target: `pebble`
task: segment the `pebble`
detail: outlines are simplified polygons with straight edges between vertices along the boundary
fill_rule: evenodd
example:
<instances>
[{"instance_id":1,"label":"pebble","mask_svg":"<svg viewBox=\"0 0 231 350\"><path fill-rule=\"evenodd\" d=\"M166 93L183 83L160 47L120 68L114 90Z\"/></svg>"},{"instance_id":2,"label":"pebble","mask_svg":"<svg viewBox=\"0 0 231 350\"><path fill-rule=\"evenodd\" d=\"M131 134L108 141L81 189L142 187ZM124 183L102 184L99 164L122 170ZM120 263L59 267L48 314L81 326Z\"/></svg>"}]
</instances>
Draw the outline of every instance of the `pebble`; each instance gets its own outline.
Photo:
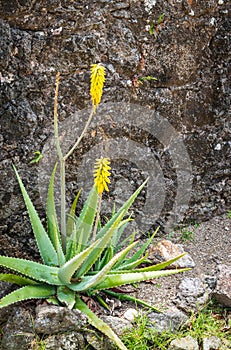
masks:
<instances>
[{"instance_id":1,"label":"pebble","mask_svg":"<svg viewBox=\"0 0 231 350\"><path fill-rule=\"evenodd\" d=\"M131 322L134 322L135 318L137 318L138 314L138 311L136 309L130 308L124 313L123 317L127 320Z\"/></svg>"},{"instance_id":2,"label":"pebble","mask_svg":"<svg viewBox=\"0 0 231 350\"><path fill-rule=\"evenodd\" d=\"M199 350L199 348L197 340L191 337L192 336L188 336L183 338L177 339L175 339L172 341L171 342L168 350Z\"/></svg>"},{"instance_id":3,"label":"pebble","mask_svg":"<svg viewBox=\"0 0 231 350\"><path fill-rule=\"evenodd\" d=\"M184 253L184 250L182 245L173 243L169 240L162 240L156 245L158 246L151 246L149 253L149 260L156 259L160 261L167 261L176 257ZM170 265L171 267L182 268L191 268L195 267L195 264L193 260L189 254L187 253L186 255L181 258Z\"/></svg>"},{"instance_id":4,"label":"pebble","mask_svg":"<svg viewBox=\"0 0 231 350\"><path fill-rule=\"evenodd\" d=\"M221 341L220 338L219 338L215 336L211 336L213 337L204 338L203 341L203 345L202 343L203 349L204 350L209 350L214 349L212 350L220 349L221 345Z\"/></svg>"}]
</instances>

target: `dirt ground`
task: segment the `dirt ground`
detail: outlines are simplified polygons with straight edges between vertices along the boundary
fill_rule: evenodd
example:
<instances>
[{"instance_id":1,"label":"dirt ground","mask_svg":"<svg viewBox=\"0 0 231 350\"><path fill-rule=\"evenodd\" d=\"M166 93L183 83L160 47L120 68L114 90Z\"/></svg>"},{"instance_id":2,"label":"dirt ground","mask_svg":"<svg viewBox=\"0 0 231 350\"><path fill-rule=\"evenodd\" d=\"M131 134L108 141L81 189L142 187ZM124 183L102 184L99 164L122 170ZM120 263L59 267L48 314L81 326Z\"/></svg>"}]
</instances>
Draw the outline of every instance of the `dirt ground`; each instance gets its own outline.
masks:
<instances>
[{"instance_id":1,"label":"dirt ground","mask_svg":"<svg viewBox=\"0 0 231 350\"><path fill-rule=\"evenodd\" d=\"M179 274L167 277L160 278L148 283L146 282L139 283L136 293L137 298L142 299L153 305L162 309L168 308L172 308L174 305L173 301L175 297L177 285L181 282L182 278L186 277L202 277L205 275L213 275L216 273L218 264L231 264L231 219L227 218L227 214L222 216L212 218L212 220L192 226L188 226L174 233L170 238L172 242L183 245L185 251L188 252L195 262L195 266L192 270ZM126 304L126 307L133 307L132 303ZM157 238L156 242L160 241L162 238ZM123 302L122 308L124 311L125 305ZM185 235L189 238L182 239ZM163 239L167 239L170 237L165 237Z\"/></svg>"}]
</instances>

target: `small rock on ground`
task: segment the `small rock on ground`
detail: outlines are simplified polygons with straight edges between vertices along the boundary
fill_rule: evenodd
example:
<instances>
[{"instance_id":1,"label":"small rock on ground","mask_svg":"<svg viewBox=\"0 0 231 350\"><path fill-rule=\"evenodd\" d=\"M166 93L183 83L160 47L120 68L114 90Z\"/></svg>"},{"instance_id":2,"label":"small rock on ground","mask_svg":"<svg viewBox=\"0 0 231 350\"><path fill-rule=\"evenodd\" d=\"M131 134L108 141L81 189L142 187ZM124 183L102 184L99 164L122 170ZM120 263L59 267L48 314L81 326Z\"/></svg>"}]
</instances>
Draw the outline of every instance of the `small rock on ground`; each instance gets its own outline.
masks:
<instances>
[{"instance_id":1,"label":"small rock on ground","mask_svg":"<svg viewBox=\"0 0 231 350\"><path fill-rule=\"evenodd\" d=\"M36 308L36 315L34 323L34 327L35 331L39 334L53 334L62 332L75 330L76 331L81 330L87 323L87 317L78 310L70 310L65 307L62 307L50 305L41 305Z\"/></svg>"},{"instance_id":2,"label":"small rock on ground","mask_svg":"<svg viewBox=\"0 0 231 350\"><path fill-rule=\"evenodd\" d=\"M175 304L181 309L187 312L198 310L203 306L204 306L209 299L209 298L211 291L208 287L207 284L202 281L199 277L194 278L184 277L178 287L177 294L176 292Z\"/></svg>"},{"instance_id":3,"label":"small rock on ground","mask_svg":"<svg viewBox=\"0 0 231 350\"><path fill-rule=\"evenodd\" d=\"M151 322L152 326L156 331L160 333L166 331L172 332L176 332L180 327L188 321L188 317L182 312L181 311L176 309L177 310L171 311L169 309L169 311L162 314L151 312L148 316L149 321Z\"/></svg>"},{"instance_id":4,"label":"small rock on ground","mask_svg":"<svg viewBox=\"0 0 231 350\"><path fill-rule=\"evenodd\" d=\"M222 343L220 338L213 336L212 337L204 338L203 341L202 346L203 350L213 350L220 349Z\"/></svg>"},{"instance_id":5,"label":"small rock on ground","mask_svg":"<svg viewBox=\"0 0 231 350\"><path fill-rule=\"evenodd\" d=\"M159 261L167 261L176 257L184 253L184 249L182 245L180 244L175 244L173 243L169 240L161 240L155 247L154 245L150 247L149 252L149 260L154 262ZM195 264L193 260L189 254L187 253L186 255L181 258L170 265L170 267L175 268L191 268L195 267Z\"/></svg>"},{"instance_id":6,"label":"small rock on ground","mask_svg":"<svg viewBox=\"0 0 231 350\"><path fill-rule=\"evenodd\" d=\"M199 350L199 348L197 340L196 340L190 336L188 336L183 338L177 339L175 339L172 341L171 342L168 350Z\"/></svg>"},{"instance_id":7,"label":"small rock on ground","mask_svg":"<svg viewBox=\"0 0 231 350\"><path fill-rule=\"evenodd\" d=\"M32 317L29 311L19 307L15 307L12 312L12 314L9 318L5 327L4 328L3 336L1 344L1 350L29 350L30 346L34 339L34 333L32 325Z\"/></svg>"},{"instance_id":8,"label":"small rock on ground","mask_svg":"<svg viewBox=\"0 0 231 350\"><path fill-rule=\"evenodd\" d=\"M47 350L81 350L85 349L86 344L83 335L77 332L69 332L71 333L58 334L50 336L45 340L46 347L44 348Z\"/></svg>"}]
</instances>

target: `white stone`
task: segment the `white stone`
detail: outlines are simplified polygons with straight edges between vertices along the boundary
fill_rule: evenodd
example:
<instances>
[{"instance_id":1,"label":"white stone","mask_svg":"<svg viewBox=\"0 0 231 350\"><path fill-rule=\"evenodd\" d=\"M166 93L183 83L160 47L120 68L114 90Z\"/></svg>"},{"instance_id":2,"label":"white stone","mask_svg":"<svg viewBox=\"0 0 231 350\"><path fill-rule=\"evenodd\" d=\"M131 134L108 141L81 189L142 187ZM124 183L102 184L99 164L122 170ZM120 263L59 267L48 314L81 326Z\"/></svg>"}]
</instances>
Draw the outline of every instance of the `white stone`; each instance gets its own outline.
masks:
<instances>
[{"instance_id":1,"label":"white stone","mask_svg":"<svg viewBox=\"0 0 231 350\"><path fill-rule=\"evenodd\" d=\"M203 350L220 349L221 345L221 341L220 338L219 338L215 336L212 336L208 338L204 338L203 341Z\"/></svg>"},{"instance_id":2,"label":"white stone","mask_svg":"<svg viewBox=\"0 0 231 350\"><path fill-rule=\"evenodd\" d=\"M156 0L145 0L144 3L145 9L148 13L152 8L152 7L156 5Z\"/></svg>"},{"instance_id":3,"label":"white stone","mask_svg":"<svg viewBox=\"0 0 231 350\"><path fill-rule=\"evenodd\" d=\"M123 317L127 320L131 322L134 322L135 319L138 315L138 311L135 309L131 308L129 309L124 313Z\"/></svg>"},{"instance_id":4,"label":"white stone","mask_svg":"<svg viewBox=\"0 0 231 350\"><path fill-rule=\"evenodd\" d=\"M220 151L222 147L220 143L218 143L215 147L214 149L219 151L219 149Z\"/></svg>"},{"instance_id":5,"label":"white stone","mask_svg":"<svg viewBox=\"0 0 231 350\"><path fill-rule=\"evenodd\" d=\"M54 35L58 35L62 32L63 28L64 27L58 27L60 28L52 29L51 28L51 33Z\"/></svg>"},{"instance_id":6,"label":"white stone","mask_svg":"<svg viewBox=\"0 0 231 350\"><path fill-rule=\"evenodd\" d=\"M131 80L127 80L127 86L131 87L132 85L132 81Z\"/></svg>"},{"instance_id":7,"label":"white stone","mask_svg":"<svg viewBox=\"0 0 231 350\"><path fill-rule=\"evenodd\" d=\"M216 20L213 16L210 20L210 24L213 26L214 24L215 26Z\"/></svg>"},{"instance_id":8,"label":"white stone","mask_svg":"<svg viewBox=\"0 0 231 350\"><path fill-rule=\"evenodd\" d=\"M169 350L190 350L199 350L199 347L196 339L195 339L190 336L186 336L185 338L175 339L170 343Z\"/></svg>"}]
</instances>

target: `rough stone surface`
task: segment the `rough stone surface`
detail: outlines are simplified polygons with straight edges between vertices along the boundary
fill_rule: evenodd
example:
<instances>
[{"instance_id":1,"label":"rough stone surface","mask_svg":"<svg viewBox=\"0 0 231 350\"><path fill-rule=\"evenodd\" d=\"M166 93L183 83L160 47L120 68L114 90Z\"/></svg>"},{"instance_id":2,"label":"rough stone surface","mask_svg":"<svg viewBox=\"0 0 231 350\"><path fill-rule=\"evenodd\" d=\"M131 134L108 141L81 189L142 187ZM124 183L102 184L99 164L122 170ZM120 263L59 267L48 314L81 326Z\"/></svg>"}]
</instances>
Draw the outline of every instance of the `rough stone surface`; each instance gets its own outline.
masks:
<instances>
[{"instance_id":1,"label":"rough stone surface","mask_svg":"<svg viewBox=\"0 0 231 350\"><path fill-rule=\"evenodd\" d=\"M204 338L202 344L202 349L205 350L213 350L220 349L222 344L221 339L215 336L211 336L213 337Z\"/></svg>"},{"instance_id":2,"label":"rough stone surface","mask_svg":"<svg viewBox=\"0 0 231 350\"><path fill-rule=\"evenodd\" d=\"M111 316L101 316L101 319L113 329L115 333L119 336L121 336L124 331L132 327L132 326L131 322L125 319L117 317Z\"/></svg>"},{"instance_id":3,"label":"rough stone surface","mask_svg":"<svg viewBox=\"0 0 231 350\"><path fill-rule=\"evenodd\" d=\"M89 332L85 332L84 336L85 336L87 343L95 350L110 350L110 348L108 345L109 342L110 344L110 341L105 338L106 337L101 336L92 330ZM113 350L113 344L111 343L111 347Z\"/></svg>"},{"instance_id":4,"label":"rough stone surface","mask_svg":"<svg viewBox=\"0 0 231 350\"><path fill-rule=\"evenodd\" d=\"M149 252L149 259L152 261L159 261L159 262L163 261L167 261L176 257L183 253L184 253L184 249L182 245L178 244L175 244L168 240L163 240L160 242L155 246L154 245L150 247ZM195 264L193 260L189 254L187 252L187 254L175 262L170 265L171 267L178 268L191 268L195 267Z\"/></svg>"},{"instance_id":5,"label":"rough stone surface","mask_svg":"<svg viewBox=\"0 0 231 350\"><path fill-rule=\"evenodd\" d=\"M160 332L160 333L165 331L174 332L175 332L183 325L188 321L188 317L182 312L176 309L176 310L172 311L170 310L162 314L154 313L153 312L148 315L148 318L152 324L152 327L154 327L155 331Z\"/></svg>"},{"instance_id":6,"label":"rough stone surface","mask_svg":"<svg viewBox=\"0 0 231 350\"><path fill-rule=\"evenodd\" d=\"M175 302L178 307L188 312L191 311L199 310L202 306L204 306L209 299L209 297L211 293L211 291L203 281L198 277L194 278L184 277L178 287L178 290L177 290Z\"/></svg>"},{"instance_id":7,"label":"rough stone surface","mask_svg":"<svg viewBox=\"0 0 231 350\"><path fill-rule=\"evenodd\" d=\"M70 331L74 330L77 331L82 329L87 323L87 317L77 310L70 310L65 307L61 307L49 305L39 306L36 309L36 316L34 322L34 328L37 333L50 334L55 334L61 332Z\"/></svg>"},{"instance_id":8,"label":"rough stone surface","mask_svg":"<svg viewBox=\"0 0 231 350\"><path fill-rule=\"evenodd\" d=\"M1 346L1 350L26 350L30 349L30 347L35 338L32 321L32 317L31 313L23 308L18 307L13 310L11 315L8 320L3 330L3 334Z\"/></svg>"},{"instance_id":9,"label":"rough stone surface","mask_svg":"<svg viewBox=\"0 0 231 350\"><path fill-rule=\"evenodd\" d=\"M176 339L172 340L168 349L169 350L199 350L199 346L198 345L197 340L196 340L190 336L188 336L184 338Z\"/></svg>"},{"instance_id":10,"label":"rough stone surface","mask_svg":"<svg viewBox=\"0 0 231 350\"><path fill-rule=\"evenodd\" d=\"M39 259L24 206L11 166L12 162L16 165L40 214L44 215L44 209L39 197L38 182L38 165L29 165L35 150L41 150L52 132L52 121L55 71L59 70L61 75L59 120L64 121L77 111L89 106L89 65L94 62L102 62L107 69L107 78L102 105L110 101L116 103L127 102L150 108L169 121L182 136L191 159L193 171L193 187L190 205L186 213L186 220L205 220L225 212L230 206L230 122L228 114L228 66L229 38L228 1L221 2L214 0L196 2L186 1L85 1L78 2L56 1L14 1L2 0L1 5L1 133L0 137L1 155L0 163L1 209L1 254ZM73 156L67 177L68 202L73 199L79 187L76 178L76 169L81 159L93 146L91 135L95 135L94 144L102 142L106 139L120 137L125 141L131 139L147 148L158 161L164 175L166 195L165 205L157 221L163 224L172 211L177 187L181 180L176 178L176 172L169 155L153 137L140 127L126 129L126 122L118 124L114 121L102 126L98 125L90 131L81 150ZM130 159L115 159L116 171L115 183L125 179L135 186L142 170ZM159 81L145 81L137 87L137 79L141 76L155 76ZM158 26L157 21L161 13L165 14L163 23ZM142 214L142 201L136 210ZM151 26L155 26L155 33L150 34Z\"/></svg>"},{"instance_id":11,"label":"rough stone surface","mask_svg":"<svg viewBox=\"0 0 231 350\"><path fill-rule=\"evenodd\" d=\"M231 265L227 265L223 264L225 265L219 265L219 270L217 278L216 288L213 294L214 297L223 305L229 307L231 307Z\"/></svg>"},{"instance_id":12,"label":"rough stone surface","mask_svg":"<svg viewBox=\"0 0 231 350\"><path fill-rule=\"evenodd\" d=\"M75 331L76 332L66 332L63 334L59 334L50 336L46 338L45 342L46 346L46 350L82 350L84 349L86 344L83 335Z\"/></svg>"}]
</instances>

